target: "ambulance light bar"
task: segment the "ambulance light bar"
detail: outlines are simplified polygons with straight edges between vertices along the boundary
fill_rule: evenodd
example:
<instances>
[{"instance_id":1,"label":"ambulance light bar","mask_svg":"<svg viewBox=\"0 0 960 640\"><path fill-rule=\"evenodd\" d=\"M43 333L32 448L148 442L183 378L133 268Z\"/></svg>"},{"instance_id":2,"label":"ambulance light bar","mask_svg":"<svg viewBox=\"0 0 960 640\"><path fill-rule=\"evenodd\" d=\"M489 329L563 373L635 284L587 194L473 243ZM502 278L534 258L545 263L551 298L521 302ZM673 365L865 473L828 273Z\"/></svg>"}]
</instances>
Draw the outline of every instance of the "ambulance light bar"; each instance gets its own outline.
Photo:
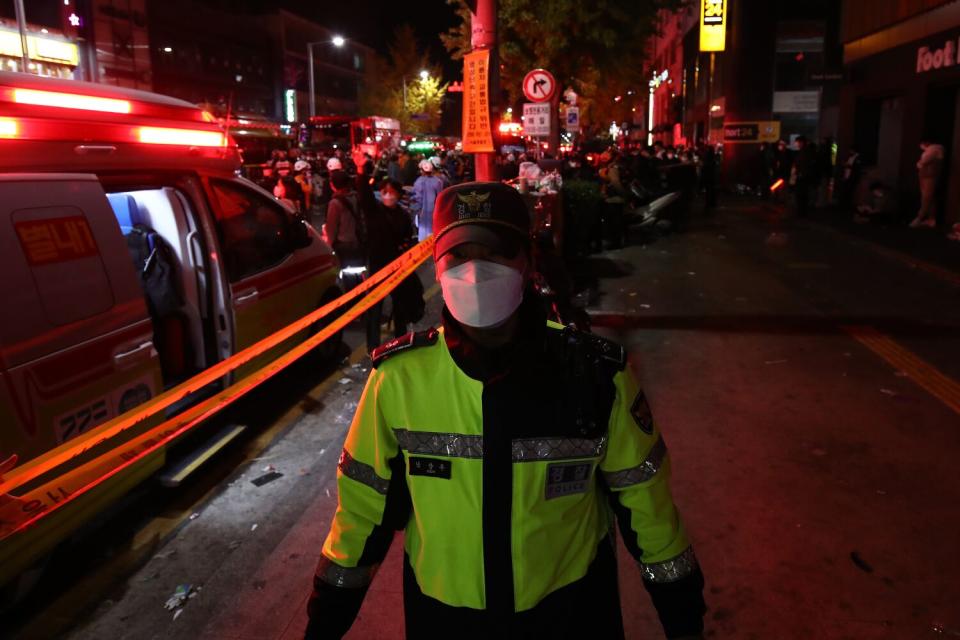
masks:
<instances>
[{"instance_id":1,"label":"ambulance light bar","mask_svg":"<svg viewBox=\"0 0 960 640\"><path fill-rule=\"evenodd\" d=\"M17 121L9 118L0 118L0 138L12 138L17 136L18 130Z\"/></svg>"},{"instance_id":2,"label":"ambulance light bar","mask_svg":"<svg viewBox=\"0 0 960 640\"><path fill-rule=\"evenodd\" d=\"M225 146L225 138L222 133L213 131L154 127L139 127L138 138L141 143L168 145L178 145L200 147L220 147Z\"/></svg>"},{"instance_id":3,"label":"ambulance light bar","mask_svg":"<svg viewBox=\"0 0 960 640\"><path fill-rule=\"evenodd\" d=\"M21 104L81 110L105 112L121 114L129 114L133 110L130 102L125 100L77 94L18 88L13 90L13 102Z\"/></svg>"}]
</instances>

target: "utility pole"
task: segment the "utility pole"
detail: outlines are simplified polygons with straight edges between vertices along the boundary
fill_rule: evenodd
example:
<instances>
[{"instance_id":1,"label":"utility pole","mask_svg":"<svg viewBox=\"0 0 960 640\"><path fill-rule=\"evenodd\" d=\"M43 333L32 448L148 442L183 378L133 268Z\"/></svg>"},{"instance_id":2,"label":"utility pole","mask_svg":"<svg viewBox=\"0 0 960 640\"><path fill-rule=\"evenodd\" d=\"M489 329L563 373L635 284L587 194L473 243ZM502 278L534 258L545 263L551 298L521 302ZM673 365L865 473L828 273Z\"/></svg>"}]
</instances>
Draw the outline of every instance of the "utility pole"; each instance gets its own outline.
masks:
<instances>
[{"instance_id":1,"label":"utility pole","mask_svg":"<svg viewBox=\"0 0 960 640\"><path fill-rule=\"evenodd\" d=\"M309 114L311 118L316 115L315 81L313 46L316 42L307 42L308 66L308 79L309 101Z\"/></svg>"},{"instance_id":2,"label":"utility pole","mask_svg":"<svg viewBox=\"0 0 960 640\"><path fill-rule=\"evenodd\" d=\"M26 20L23 0L14 0L16 18L21 42L21 62L22 66L21 70L24 74L29 72L29 61L28 42L26 28Z\"/></svg>"},{"instance_id":3,"label":"utility pole","mask_svg":"<svg viewBox=\"0 0 960 640\"><path fill-rule=\"evenodd\" d=\"M491 124L497 121L494 115L498 112L499 92L499 66L497 28L497 0L475 0L470 2L471 14L471 43L473 50L486 49L490 51L488 71L489 75L488 94L491 111L489 120ZM492 153L475 153L475 178L479 181L499 181L499 169L496 163L496 151Z\"/></svg>"}]
</instances>

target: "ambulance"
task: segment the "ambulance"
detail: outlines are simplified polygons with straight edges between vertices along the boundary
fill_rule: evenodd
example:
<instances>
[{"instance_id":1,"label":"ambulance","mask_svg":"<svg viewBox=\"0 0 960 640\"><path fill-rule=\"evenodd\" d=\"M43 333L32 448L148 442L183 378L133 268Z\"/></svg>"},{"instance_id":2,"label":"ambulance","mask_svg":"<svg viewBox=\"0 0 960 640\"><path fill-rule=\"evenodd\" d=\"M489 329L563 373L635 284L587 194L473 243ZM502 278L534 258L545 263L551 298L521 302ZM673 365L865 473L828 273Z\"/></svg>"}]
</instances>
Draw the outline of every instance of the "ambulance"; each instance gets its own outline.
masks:
<instances>
[{"instance_id":1,"label":"ambulance","mask_svg":"<svg viewBox=\"0 0 960 640\"><path fill-rule=\"evenodd\" d=\"M239 175L240 157L236 145L211 115L192 104L160 95L79 82L0 71L0 482L21 467L223 360L339 296L337 259L315 230L267 192ZM165 449L122 469L83 467L83 460L0 496L0 586L10 583L84 523L166 464ZM287 342L189 397L184 402L125 434L118 444L252 372L290 346ZM97 472L111 476L62 508L51 508L95 480ZM324 343L329 352L339 345Z\"/></svg>"}]
</instances>

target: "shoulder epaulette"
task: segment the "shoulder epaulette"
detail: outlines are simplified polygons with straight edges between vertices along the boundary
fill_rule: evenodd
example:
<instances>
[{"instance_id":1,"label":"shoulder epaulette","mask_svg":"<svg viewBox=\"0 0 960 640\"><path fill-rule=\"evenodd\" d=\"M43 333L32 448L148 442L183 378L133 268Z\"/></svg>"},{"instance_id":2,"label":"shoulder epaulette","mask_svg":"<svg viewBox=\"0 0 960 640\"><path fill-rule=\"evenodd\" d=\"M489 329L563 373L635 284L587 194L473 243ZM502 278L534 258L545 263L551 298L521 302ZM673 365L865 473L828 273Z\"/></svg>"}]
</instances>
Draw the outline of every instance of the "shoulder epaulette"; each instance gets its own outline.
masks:
<instances>
[{"instance_id":1,"label":"shoulder epaulette","mask_svg":"<svg viewBox=\"0 0 960 640\"><path fill-rule=\"evenodd\" d=\"M627 363L627 354L626 350L621 344L591 333L583 333L585 337L598 352L601 358L615 365L618 370L623 370Z\"/></svg>"},{"instance_id":2,"label":"shoulder epaulette","mask_svg":"<svg viewBox=\"0 0 960 640\"><path fill-rule=\"evenodd\" d=\"M377 348L371 353L372 366L375 368L385 360L399 353L420 347L433 345L437 342L439 335L439 331L435 328L431 328L423 331L409 333L403 336L389 341Z\"/></svg>"},{"instance_id":3,"label":"shoulder epaulette","mask_svg":"<svg viewBox=\"0 0 960 640\"><path fill-rule=\"evenodd\" d=\"M594 358L613 366L618 370L623 370L627 362L627 353L625 348L620 344L597 335L578 329L572 325L565 327L560 333L564 342L573 347L585 355L589 353Z\"/></svg>"}]
</instances>

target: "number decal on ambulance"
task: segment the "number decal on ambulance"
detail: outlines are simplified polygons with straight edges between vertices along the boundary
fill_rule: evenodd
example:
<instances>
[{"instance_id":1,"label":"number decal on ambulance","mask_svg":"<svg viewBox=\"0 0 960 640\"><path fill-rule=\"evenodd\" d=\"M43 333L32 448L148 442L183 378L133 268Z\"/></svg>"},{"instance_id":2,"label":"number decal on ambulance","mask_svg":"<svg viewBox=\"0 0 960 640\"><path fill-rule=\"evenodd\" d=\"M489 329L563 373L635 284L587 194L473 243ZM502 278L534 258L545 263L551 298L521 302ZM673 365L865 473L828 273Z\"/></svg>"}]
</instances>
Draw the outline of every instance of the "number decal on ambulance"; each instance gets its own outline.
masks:
<instances>
[{"instance_id":1,"label":"number decal on ambulance","mask_svg":"<svg viewBox=\"0 0 960 640\"><path fill-rule=\"evenodd\" d=\"M32 266L39 266L84 258L98 255L98 249L86 218L82 215L21 222L15 223L15 228L28 262Z\"/></svg>"},{"instance_id":2,"label":"number decal on ambulance","mask_svg":"<svg viewBox=\"0 0 960 640\"><path fill-rule=\"evenodd\" d=\"M103 398L75 412L59 418L56 423L58 441L62 443L106 421L110 415L108 410L106 398Z\"/></svg>"}]
</instances>

